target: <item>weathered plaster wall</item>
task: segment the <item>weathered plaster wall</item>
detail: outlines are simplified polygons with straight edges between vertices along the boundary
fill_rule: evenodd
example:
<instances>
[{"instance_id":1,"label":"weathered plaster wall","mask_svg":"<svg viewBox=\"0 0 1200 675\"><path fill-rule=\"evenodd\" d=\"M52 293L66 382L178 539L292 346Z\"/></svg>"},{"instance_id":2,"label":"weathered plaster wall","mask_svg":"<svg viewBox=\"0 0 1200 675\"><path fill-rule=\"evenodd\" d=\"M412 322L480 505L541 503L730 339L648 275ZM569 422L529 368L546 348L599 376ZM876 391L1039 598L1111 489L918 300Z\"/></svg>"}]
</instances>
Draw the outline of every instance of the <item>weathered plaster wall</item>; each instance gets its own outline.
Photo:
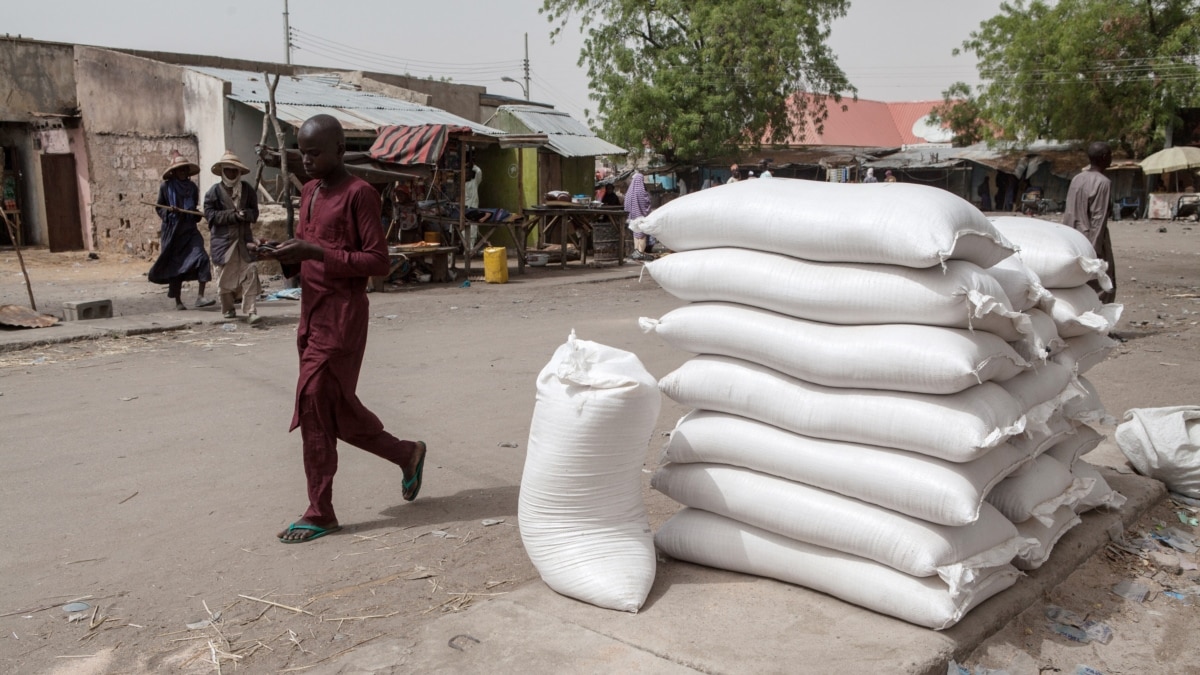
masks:
<instances>
[{"instance_id":1,"label":"weathered plaster wall","mask_svg":"<svg viewBox=\"0 0 1200 675\"><path fill-rule=\"evenodd\" d=\"M0 37L0 81L4 86L0 90L0 121L27 122L36 119L35 113L71 114L77 107L73 49L71 45L37 42L21 39Z\"/></svg>"},{"instance_id":2,"label":"weathered plaster wall","mask_svg":"<svg viewBox=\"0 0 1200 675\"><path fill-rule=\"evenodd\" d=\"M183 68L104 49L77 46L75 50L77 89L86 129L90 133L138 134L150 136L172 135L184 133L186 126Z\"/></svg>"},{"instance_id":3,"label":"weathered plaster wall","mask_svg":"<svg viewBox=\"0 0 1200 675\"><path fill-rule=\"evenodd\" d=\"M197 141L192 135L182 135L150 137L132 134L114 134L92 133L89 137L91 186L93 194L92 215L94 230L94 248L100 251L152 258L157 254L160 222L152 206L142 205L141 200L154 203L163 172L173 149L192 159L197 156Z\"/></svg>"},{"instance_id":4,"label":"weathered plaster wall","mask_svg":"<svg viewBox=\"0 0 1200 675\"><path fill-rule=\"evenodd\" d=\"M198 159L193 158L202 170L196 178L203 194L220 179L211 172L212 165L217 162L227 149L236 149L227 146L231 134L232 120L230 114L231 103L226 97L231 87L223 80L186 69L180 69L183 83L184 129L198 139Z\"/></svg>"}]
</instances>

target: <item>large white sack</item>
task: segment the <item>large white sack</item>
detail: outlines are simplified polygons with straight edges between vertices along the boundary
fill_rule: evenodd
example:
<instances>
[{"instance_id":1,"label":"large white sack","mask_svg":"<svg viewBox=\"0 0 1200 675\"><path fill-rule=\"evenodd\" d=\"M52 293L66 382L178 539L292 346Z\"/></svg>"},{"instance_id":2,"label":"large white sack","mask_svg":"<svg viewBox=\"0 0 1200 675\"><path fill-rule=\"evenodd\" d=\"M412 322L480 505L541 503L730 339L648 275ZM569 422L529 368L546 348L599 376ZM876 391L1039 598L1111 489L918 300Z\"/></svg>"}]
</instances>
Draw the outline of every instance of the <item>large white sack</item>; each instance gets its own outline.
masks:
<instances>
[{"instance_id":1,"label":"large white sack","mask_svg":"<svg viewBox=\"0 0 1200 675\"><path fill-rule=\"evenodd\" d=\"M1049 299L1049 293L1043 285L1037 275L1023 263L1019 255L1013 255L986 269L986 272L998 281L1004 290L1013 308L1019 311L1026 311Z\"/></svg>"},{"instance_id":2,"label":"large white sack","mask_svg":"<svg viewBox=\"0 0 1200 675\"><path fill-rule=\"evenodd\" d=\"M1021 338L1010 343L1019 356L1032 363L1044 362L1065 349L1068 342L1058 335L1058 328L1051 316L1039 308L1026 311L1029 321L1029 329Z\"/></svg>"},{"instance_id":3,"label":"large white sack","mask_svg":"<svg viewBox=\"0 0 1200 675\"><path fill-rule=\"evenodd\" d=\"M1019 541L1015 527L996 510L984 505L976 523L954 527L938 525L817 488L747 469L720 464L668 464L655 471L650 485L683 505L722 515L796 540L867 558L914 576L938 576L953 589L970 582L980 569L1009 563L1016 554Z\"/></svg>"},{"instance_id":4,"label":"large white sack","mask_svg":"<svg viewBox=\"0 0 1200 675\"><path fill-rule=\"evenodd\" d=\"M967 261L950 261L942 268L915 269L893 265L813 262L773 253L734 248L722 248L679 252L645 265L654 279L669 293L688 302L724 301L753 306L804 319L844 325L868 325L910 323L972 329L994 333L1007 340L1018 340L1028 328L1028 316L1013 310L998 282L977 266Z\"/></svg>"},{"instance_id":5,"label":"large white sack","mask_svg":"<svg viewBox=\"0 0 1200 675\"><path fill-rule=\"evenodd\" d=\"M1116 429L1116 440L1119 447L1138 473L1161 481L1171 490L1193 498L1200 498L1200 406L1176 406L1174 407L1131 409L1126 412L1123 422Z\"/></svg>"},{"instance_id":6,"label":"large white sack","mask_svg":"<svg viewBox=\"0 0 1200 675\"><path fill-rule=\"evenodd\" d=\"M1060 410L1055 410L1044 423L1023 431L1011 437L1007 442L1031 459L1044 453L1058 443L1075 433L1074 423L1066 418ZM1028 465L1019 468L1010 475L1017 475L1028 469Z\"/></svg>"},{"instance_id":7,"label":"large white sack","mask_svg":"<svg viewBox=\"0 0 1200 675\"><path fill-rule=\"evenodd\" d=\"M1107 264L1096 256L1094 249L1086 236L1071 227L1038 219L1008 216L1000 216L991 219L995 227L1010 241L1018 247L1021 261L1036 274L1046 288L1062 288L1082 285L1093 279L1098 281L1105 290L1111 289L1111 283L1106 274Z\"/></svg>"},{"instance_id":8,"label":"large white sack","mask_svg":"<svg viewBox=\"0 0 1200 675\"><path fill-rule=\"evenodd\" d=\"M1093 333L1106 334L1115 328L1123 311L1123 304L1102 304L1097 294L1089 285L1068 288L1053 288L1049 291L1053 297L1050 313L1062 338L1070 338Z\"/></svg>"},{"instance_id":9,"label":"large white sack","mask_svg":"<svg viewBox=\"0 0 1200 675\"><path fill-rule=\"evenodd\" d=\"M1033 517L1048 526L1052 524L1055 512L1062 506L1073 507L1092 490L1094 481L1087 479L1075 479L1069 467L1044 454L1032 460L1030 469L1016 476L1011 476L1000 482L986 497L986 501L1013 523L1021 523Z\"/></svg>"},{"instance_id":10,"label":"large white sack","mask_svg":"<svg viewBox=\"0 0 1200 675\"><path fill-rule=\"evenodd\" d=\"M1102 403L1098 392L1093 384L1086 378L1080 377L1076 380L1081 395L1065 402L1062 409L1064 416L1069 420L1080 423L1089 424L1115 424L1116 420L1110 417Z\"/></svg>"},{"instance_id":11,"label":"large white sack","mask_svg":"<svg viewBox=\"0 0 1200 675\"><path fill-rule=\"evenodd\" d=\"M802 180L776 180L772 181L746 181L712 190L693 193L668 203L645 218L629 224L631 229L652 235L674 251L727 247L738 247L780 253L815 261L879 263L919 268L935 266L949 259L969 260L985 268L1012 254L1013 250L974 206L945 190L912 184L840 184Z\"/></svg>"},{"instance_id":12,"label":"large white sack","mask_svg":"<svg viewBox=\"0 0 1200 675\"><path fill-rule=\"evenodd\" d=\"M1127 500L1125 496L1112 489L1099 471L1090 463L1080 460L1071 467L1072 474L1078 478L1092 481L1093 485L1091 491L1080 500L1074 507L1074 511L1078 514L1097 508L1103 507L1107 509L1117 510L1121 508Z\"/></svg>"},{"instance_id":13,"label":"large white sack","mask_svg":"<svg viewBox=\"0 0 1200 675\"><path fill-rule=\"evenodd\" d=\"M636 612L644 602L654 579L656 559L642 493L641 471L662 401L653 378L632 353L576 338L573 332L538 375L537 393L519 496L518 522L524 547L543 580L558 593L606 608Z\"/></svg>"},{"instance_id":14,"label":"large white sack","mask_svg":"<svg viewBox=\"0 0 1200 675\"><path fill-rule=\"evenodd\" d=\"M800 542L714 514L688 508L682 510L665 523L655 535L655 543L666 554L676 559L725 570L766 577L810 588L850 603L918 625L935 629L945 629L957 623L968 611L1015 582L1019 574L1010 564L981 571L971 584L960 586L955 594L937 577L918 578L866 559Z\"/></svg>"},{"instance_id":15,"label":"large white sack","mask_svg":"<svg viewBox=\"0 0 1200 675\"><path fill-rule=\"evenodd\" d=\"M941 394L954 393L985 381L1008 380L1029 366L1004 340L989 333L949 328L903 324L868 326L843 326L799 319L761 309L729 303L693 303L669 312L660 319L640 319L642 330L656 333L673 347L693 353L729 356L760 364L800 379L832 387L850 387Z\"/></svg>"},{"instance_id":16,"label":"large white sack","mask_svg":"<svg viewBox=\"0 0 1200 675\"><path fill-rule=\"evenodd\" d=\"M1030 545L1020 550L1013 562L1014 566L1021 570L1032 570L1038 568L1048 560L1053 548L1060 538L1081 521L1072 508L1064 505L1056 510L1049 525L1032 518L1016 525L1018 532Z\"/></svg>"},{"instance_id":17,"label":"large white sack","mask_svg":"<svg viewBox=\"0 0 1200 675\"><path fill-rule=\"evenodd\" d=\"M884 447L811 438L742 417L707 411L693 411L680 420L664 449L663 460L679 464L708 462L738 466L822 488L934 523L953 526L970 524L977 520L984 497L992 487L1028 459L1024 453L1004 443L971 462L954 463L921 454Z\"/></svg>"},{"instance_id":18,"label":"large white sack","mask_svg":"<svg viewBox=\"0 0 1200 675\"><path fill-rule=\"evenodd\" d=\"M1014 398L994 383L984 383L953 395L937 395L826 387L799 380L765 367L729 357L701 356L691 359L660 381L660 387L667 396L687 407L743 416L808 436L898 448L957 462L972 461L1024 429L1024 414Z\"/></svg>"},{"instance_id":19,"label":"large white sack","mask_svg":"<svg viewBox=\"0 0 1200 675\"><path fill-rule=\"evenodd\" d=\"M1066 340L1066 348L1053 357L1054 361L1071 369L1078 375L1082 375L1092 368L1105 360L1118 343L1103 333L1089 332L1083 335L1070 338Z\"/></svg>"},{"instance_id":20,"label":"large white sack","mask_svg":"<svg viewBox=\"0 0 1200 675\"><path fill-rule=\"evenodd\" d=\"M1080 457L1096 448L1105 437L1086 424L1076 424L1074 432L1058 440L1055 444L1045 451L1045 454L1055 459L1066 466L1072 467L1078 462Z\"/></svg>"}]
</instances>

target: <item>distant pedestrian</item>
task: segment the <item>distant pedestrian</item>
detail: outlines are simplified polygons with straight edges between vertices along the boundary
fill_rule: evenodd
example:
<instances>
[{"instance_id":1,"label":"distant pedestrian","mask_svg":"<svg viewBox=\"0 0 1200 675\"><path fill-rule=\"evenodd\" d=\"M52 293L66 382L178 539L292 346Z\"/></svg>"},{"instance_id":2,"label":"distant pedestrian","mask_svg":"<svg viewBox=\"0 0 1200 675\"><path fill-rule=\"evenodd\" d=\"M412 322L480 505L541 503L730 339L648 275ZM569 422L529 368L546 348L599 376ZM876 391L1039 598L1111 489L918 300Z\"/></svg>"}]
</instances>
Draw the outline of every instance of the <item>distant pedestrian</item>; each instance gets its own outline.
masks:
<instances>
[{"instance_id":1,"label":"distant pedestrian","mask_svg":"<svg viewBox=\"0 0 1200 675\"><path fill-rule=\"evenodd\" d=\"M1112 284L1112 291L1102 291L1098 282L1094 280L1088 283L1098 292L1101 302L1110 303L1116 299L1116 283L1114 253L1107 224L1111 203L1111 181L1103 173L1110 166L1112 158L1111 148L1108 143L1097 141L1088 146L1089 167L1074 177L1069 185L1063 219L1064 224L1083 233L1093 245L1096 255L1107 263L1107 274Z\"/></svg>"},{"instance_id":2,"label":"distant pedestrian","mask_svg":"<svg viewBox=\"0 0 1200 675\"><path fill-rule=\"evenodd\" d=\"M877 183L878 179L875 177L873 168L868 168L863 183Z\"/></svg>"},{"instance_id":3,"label":"distant pedestrian","mask_svg":"<svg viewBox=\"0 0 1200 675\"><path fill-rule=\"evenodd\" d=\"M366 346L370 310L366 289L368 277L386 275L389 268L388 250L380 220L380 195L366 182L349 174L344 166L345 138L341 124L331 115L317 115L302 123L296 138L306 173L313 178L302 189L296 235L270 254L284 264L301 264L301 303L297 337L300 366L291 430L300 427L309 504L303 516L276 536L285 544L307 542L341 529L332 505L332 485L338 464L338 440L362 449L401 467L403 474L400 495L405 501L415 500L421 488L426 450L425 442L400 440L386 431L381 421L358 400L356 389Z\"/></svg>"},{"instance_id":4,"label":"distant pedestrian","mask_svg":"<svg viewBox=\"0 0 1200 675\"><path fill-rule=\"evenodd\" d=\"M147 274L149 282L168 285L168 298L174 299L177 311L187 309L181 298L182 286L185 281L197 281L199 285L195 307L206 307L215 304L215 300L204 297L206 283L212 279L211 264L198 224L200 219L198 212L200 197L199 188L190 178L200 172L199 166L187 160L177 150L172 152L170 165L164 170L158 194L156 211L161 220L159 256Z\"/></svg>"},{"instance_id":5,"label":"distant pedestrian","mask_svg":"<svg viewBox=\"0 0 1200 675\"><path fill-rule=\"evenodd\" d=\"M740 173L738 164L735 163L730 166L730 178L725 182L728 184L732 184L740 181Z\"/></svg>"},{"instance_id":6,"label":"distant pedestrian","mask_svg":"<svg viewBox=\"0 0 1200 675\"><path fill-rule=\"evenodd\" d=\"M992 211L992 199L989 178L985 175L977 190L977 194L980 200L980 209L985 212Z\"/></svg>"},{"instance_id":7,"label":"distant pedestrian","mask_svg":"<svg viewBox=\"0 0 1200 675\"><path fill-rule=\"evenodd\" d=\"M256 309L256 300L261 291L257 265L256 244L252 231L252 224L258 220L258 199L253 186L241 178L250 171L232 151L227 150L220 160L211 167L212 172L222 179L209 189L204 198L204 213L209 225L211 258L216 270L216 281L223 314L226 319L235 319L235 298L240 295L243 314L247 314L247 322L252 325L260 321Z\"/></svg>"},{"instance_id":8,"label":"distant pedestrian","mask_svg":"<svg viewBox=\"0 0 1200 675\"><path fill-rule=\"evenodd\" d=\"M885 173L884 183L894 183L898 182L896 177L891 170L886 170Z\"/></svg>"},{"instance_id":9,"label":"distant pedestrian","mask_svg":"<svg viewBox=\"0 0 1200 675\"><path fill-rule=\"evenodd\" d=\"M630 221L647 216L651 211L649 195L645 188L645 177L640 171L635 171L631 178L629 187L624 198L624 208ZM635 251L632 256L636 260L644 257L651 246L648 235L644 233L635 231L634 236Z\"/></svg>"},{"instance_id":10,"label":"distant pedestrian","mask_svg":"<svg viewBox=\"0 0 1200 675\"><path fill-rule=\"evenodd\" d=\"M464 200L465 207L468 211L479 208L479 190L482 180L482 169L472 161L468 161L466 168ZM469 242L470 250L474 250L478 236L478 224L470 224L469 229Z\"/></svg>"}]
</instances>

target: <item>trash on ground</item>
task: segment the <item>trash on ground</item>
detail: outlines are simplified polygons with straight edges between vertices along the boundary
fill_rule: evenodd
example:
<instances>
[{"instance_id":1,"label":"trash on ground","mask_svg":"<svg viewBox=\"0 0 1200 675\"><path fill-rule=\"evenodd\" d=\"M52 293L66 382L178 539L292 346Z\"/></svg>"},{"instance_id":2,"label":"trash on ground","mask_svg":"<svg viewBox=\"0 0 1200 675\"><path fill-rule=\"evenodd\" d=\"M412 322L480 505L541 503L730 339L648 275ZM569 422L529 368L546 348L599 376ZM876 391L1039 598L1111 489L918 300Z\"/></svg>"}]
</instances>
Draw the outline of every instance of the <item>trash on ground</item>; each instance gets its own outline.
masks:
<instances>
[{"instance_id":1,"label":"trash on ground","mask_svg":"<svg viewBox=\"0 0 1200 675\"><path fill-rule=\"evenodd\" d=\"M1188 595L1175 591L1163 591L1162 595L1169 597L1186 605L1192 605L1192 600Z\"/></svg>"},{"instance_id":2,"label":"trash on ground","mask_svg":"<svg viewBox=\"0 0 1200 675\"><path fill-rule=\"evenodd\" d=\"M485 519L481 521L482 525L486 527L492 526L504 523L504 519Z\"/></svg>"},{"instance_id":3,"label":"trash on ground","mask_svg":"<svg viewBox=\"0 0 1200 675\"><path fill-rule=\"evenodd\" d=\"M429 534L436 537L450 539L460 538L459 536L440 530L435 531L431 531Z\"/></svg>"},{"instance_id":4,"label":"trash on ground","mask_svg":"<svg viewBox=\"0 0 1200 675\"><path fill-rule=\"evenodd\" d=\"M88 603L80 602L73 602L63 606L62 609L64 612L71 613L84 612L92 608Z\"/></svg>"},{"instance_id":5,"label":"trash on ground","mask_svg":"<svg viewBox=\"0 0 1200 675\"><path fill-rule=\"evenodd\" d=\"M1196 553L1200 551L1200 547L1197 547L1190 535L1172 527L1173 528L1166 528L1162 533L1155 533L1151 535L1154 539L1165 543L1171 547L1186 553Z\"/></svg>"},{"instance_id":6,"label":"trash on ground","mask_svg":"<svg viewBox=\"0 0 1200 675\"><path fill-rule=\"evenodd\" d=\"M1112 587L1112 592L1126 599L1139 603L1144 602L1150 591L1147 586L1127 580L1122 580Z\"/></svg>"},{"instance_id":7,"label":"trash on ground","mask_svg":"<svg viewBox=\"0 0 1200 675\"><path fill-rule=\"evenodd\" d=\"M1085 644L1091 641L1086 632L1079 628L1061 623L1051 623L1051 629L1052 631L1072 641Z\"/></svg>"},{"instance_id":8,"label":"trash on ground","mask_svg":"<svg viewBox=\"0 0 1200 675\"><path fill-rule=\"evenodd\" d=\"M1194 527L1200 526L1200 520L1193 516L1189 516L1187 512L1183 511L1179 511L1177 514L1181 523L1187 525Z\"/></svg>"},{"instance_id":9,"label":"trash on ground","mask_svg":"<svg viewBox=\"0 0 1200 675\"><path fill-rule=\"evenodd\" d=\"M498 443L498 447L509 448L515 448L519 447L518 443L509 441L508 441Z\"/></svg>"}]
</instances>

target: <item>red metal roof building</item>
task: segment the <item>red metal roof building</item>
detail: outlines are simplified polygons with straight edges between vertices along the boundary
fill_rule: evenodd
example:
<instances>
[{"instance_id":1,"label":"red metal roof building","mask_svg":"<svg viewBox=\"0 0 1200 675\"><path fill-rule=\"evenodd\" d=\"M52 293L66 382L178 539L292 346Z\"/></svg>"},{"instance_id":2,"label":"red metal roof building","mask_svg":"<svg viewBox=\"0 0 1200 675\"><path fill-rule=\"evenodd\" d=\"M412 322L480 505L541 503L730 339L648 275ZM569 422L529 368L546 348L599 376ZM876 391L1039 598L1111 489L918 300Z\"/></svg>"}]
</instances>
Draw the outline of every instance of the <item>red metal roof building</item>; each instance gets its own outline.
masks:
<instances>
[{"instance_id":1,"label":"red metal roof building","mask_svg":"<svg viewBox=\"0 0 1200 675\"><path fill-rule=\"evenodd\" d=\"M800 128L804 134L793 133L786 142L786 146L828 146L874 148L898 148L903 146L950 142L950 134L948 130L929 124L927 118L930 111L943 101L888 102L843 98L840 103L826 96L828 115L820 134L807 116ZM799 94L813 101L818 100L814 94Z\"/></svg>"}]
</instances>

